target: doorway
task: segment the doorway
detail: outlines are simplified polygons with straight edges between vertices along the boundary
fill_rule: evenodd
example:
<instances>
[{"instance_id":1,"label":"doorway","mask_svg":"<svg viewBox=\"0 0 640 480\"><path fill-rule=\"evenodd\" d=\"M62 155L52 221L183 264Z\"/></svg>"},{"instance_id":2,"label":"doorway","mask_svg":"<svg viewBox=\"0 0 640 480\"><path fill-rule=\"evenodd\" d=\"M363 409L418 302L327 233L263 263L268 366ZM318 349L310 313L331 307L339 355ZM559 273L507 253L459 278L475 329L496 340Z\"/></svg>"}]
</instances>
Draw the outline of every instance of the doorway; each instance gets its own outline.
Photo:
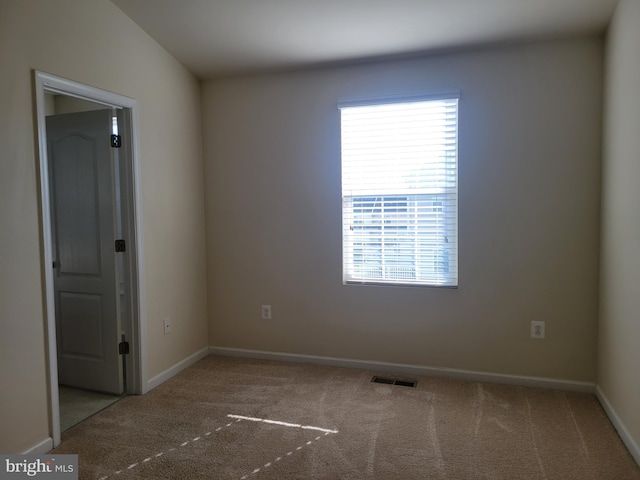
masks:
<instances>
[{"instance_id":1,"label":"doorway","mask_svg":"<svg viewBox=\"0 0 640 480\"><path fill-rule=\"evenodd\" d=\"M141 284L139 274L139 224L134 128L135 100L39 72L35 72L37 117L40 152L40 177L44 276L47 302L49 379L51 431L54 447L60 444L62 431L129 393L141 393L141 338L139 300Z\"/></svg>"}]
</instances>

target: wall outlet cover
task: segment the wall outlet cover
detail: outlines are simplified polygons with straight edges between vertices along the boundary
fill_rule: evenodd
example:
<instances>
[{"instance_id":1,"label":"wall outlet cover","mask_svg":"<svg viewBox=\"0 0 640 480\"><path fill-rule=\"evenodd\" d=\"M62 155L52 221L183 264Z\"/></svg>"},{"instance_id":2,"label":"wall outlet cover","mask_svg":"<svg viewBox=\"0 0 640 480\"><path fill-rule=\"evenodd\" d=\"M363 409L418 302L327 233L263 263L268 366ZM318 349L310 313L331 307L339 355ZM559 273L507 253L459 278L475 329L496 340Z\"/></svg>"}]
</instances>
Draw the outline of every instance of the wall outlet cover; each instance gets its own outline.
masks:
<instances>
[{"instance_id":1,"label":"wall outlet cover","mask_svg":"<svg viewBox=\"0 0 640 480\"><path fill-rule=\"evenodd\" d=\"M532 321L531 324L531 338L536 339L545 339L545 322L543 321Z\"/></svg>"}]
</instances>

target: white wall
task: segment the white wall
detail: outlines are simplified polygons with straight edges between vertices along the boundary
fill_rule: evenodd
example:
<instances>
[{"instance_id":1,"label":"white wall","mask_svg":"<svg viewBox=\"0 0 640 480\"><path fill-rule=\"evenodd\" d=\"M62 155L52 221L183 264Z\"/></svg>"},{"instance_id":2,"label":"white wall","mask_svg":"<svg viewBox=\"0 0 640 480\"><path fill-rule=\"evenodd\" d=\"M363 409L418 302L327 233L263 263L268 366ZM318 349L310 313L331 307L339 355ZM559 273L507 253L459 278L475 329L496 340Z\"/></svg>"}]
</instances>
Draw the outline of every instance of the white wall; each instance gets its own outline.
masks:
<instances>
[{"instance_id":1,"label":"white wall","mask_svg":"<svg viewBox=\"0 0 640 480\"><path fill-rule=\"evenodd\" d=\"M608 32L607 45L605 111L605 132L603 178L601 291L601 309L599 329L599 361L598 378L599 390L611 407L626 431L621 431L640 463L640 384L638 370L640 363L640 297L638 289L640 273L640 189L637 184L640 177L640 48L640 3L636 0L622 0L619 4Z\"/></svg>"},{"instance_id":2,"label":"white wall","mask_svg":"<svg viewBox=\"0 0 640 480\"><path fill-rule=\"evenodd\" d=\"M205 246L204 231L204 195L200 113L200 90L198 81L108 0L1 0L0 5L0 135L3 145L0 158L0 351L0 453L22 452L49 438L45 326L37 168L32 69L36 69L134 98L138 101L140 117L139 123L145 287L144 307L147 313L144 326L148 337L147 377L151 378L207 345ZM170 315L173 320L171 335L163 336L162 319Z\"/></svg>"},{"instance_id":3,"label":"white wall","mask_svg":"<svg viewBox=\"0 0 640 480\"><path fill-rule=\"evenodd\" d=\"M574 40L540 43L380 63L214 80L203 83L210 344L214 346L282 352L596 382L596 361L603 42L599 36ZM338 99L412 92L426 92L451 88L461 89L459 162L460 204L460 284L458 289L343 286L341 282L341 209ZM538 341L529 338L530 320L547 321L547 340ZM260 320L260 304L273 305L273 321Z\"/></svg>"}]
</instances>

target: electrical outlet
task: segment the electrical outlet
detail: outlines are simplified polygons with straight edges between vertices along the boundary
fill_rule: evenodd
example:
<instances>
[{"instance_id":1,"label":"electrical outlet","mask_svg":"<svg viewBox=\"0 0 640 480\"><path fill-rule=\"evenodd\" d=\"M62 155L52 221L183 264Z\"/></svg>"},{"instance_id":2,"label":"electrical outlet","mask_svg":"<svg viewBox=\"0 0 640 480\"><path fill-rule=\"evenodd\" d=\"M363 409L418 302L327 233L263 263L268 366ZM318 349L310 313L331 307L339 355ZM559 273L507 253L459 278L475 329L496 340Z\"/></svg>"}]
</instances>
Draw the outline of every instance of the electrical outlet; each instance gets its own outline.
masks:
<instances>
[{"instance_id":1,"label":"electrical outlet","mask_svg":"<svg viewBox=\"0 0 640 480\"><path fill-rule=\"evenodd\" d=\"M271 319L271 305L262 305L261 308L261 315L262 319L269 320Z\"/></svg>"},{"instance_id":2,"label":"electrical outlet","mask_svg":"<svg viewBox=\"0 0 640 480\"><path fill-rule=\"evenodd\" d=\"M166 317L164 320L164 335L167 335L171 333L171 321L170 317Z\"/></svg>"},{"instance_id":3,"label":"electrical outlet","mask_svg":"<svg viewBox=\"0 0 640 480\"><path fill-rule=\"evenodd\" d=\"M531 321L531 338L536 339L545 339L545 322L543 321Z\"/></svg>"}]
</instances>

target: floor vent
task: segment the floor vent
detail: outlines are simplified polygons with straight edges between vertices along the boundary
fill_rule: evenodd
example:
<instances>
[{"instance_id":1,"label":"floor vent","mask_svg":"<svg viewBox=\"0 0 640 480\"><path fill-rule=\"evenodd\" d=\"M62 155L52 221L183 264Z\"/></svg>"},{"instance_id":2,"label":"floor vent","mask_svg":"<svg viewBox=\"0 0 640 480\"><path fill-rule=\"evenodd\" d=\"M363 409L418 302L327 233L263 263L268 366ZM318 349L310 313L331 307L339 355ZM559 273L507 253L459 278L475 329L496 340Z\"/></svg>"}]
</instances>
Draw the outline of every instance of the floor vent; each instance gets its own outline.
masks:
<instances>
[{"instance_id":1,"label":"floor vent","mask_svg":"<svg viewBox=\"0 0 640 480\"><path fill-rule=\"evenodd\" d=\"M373 376L371 382L392 385L396 385L415 388L417 385L417 381L402 380L398 379L389 378L385 377Z\"/></svg>"}]
</instances>

